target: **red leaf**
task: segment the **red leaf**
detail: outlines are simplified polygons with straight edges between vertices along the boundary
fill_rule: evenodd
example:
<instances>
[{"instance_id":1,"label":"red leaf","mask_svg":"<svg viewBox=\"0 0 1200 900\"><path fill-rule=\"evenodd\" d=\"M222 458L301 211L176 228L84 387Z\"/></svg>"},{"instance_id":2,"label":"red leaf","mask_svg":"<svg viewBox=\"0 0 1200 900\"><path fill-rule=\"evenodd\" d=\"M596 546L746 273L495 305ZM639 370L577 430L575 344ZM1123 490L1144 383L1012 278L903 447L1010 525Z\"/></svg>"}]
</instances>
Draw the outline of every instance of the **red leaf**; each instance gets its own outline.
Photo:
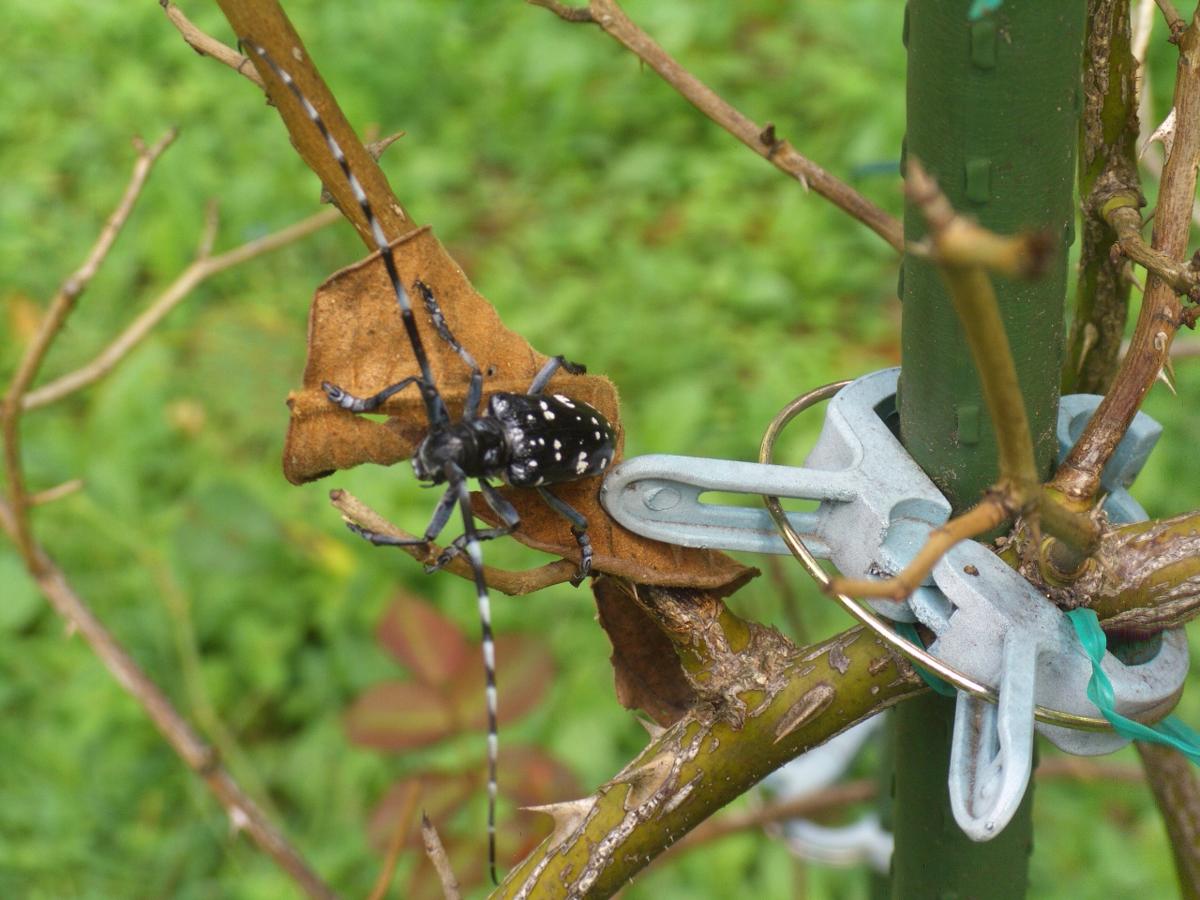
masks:
<instances>
[{"instance_id":1,"label":"red leaf","mask_svg":"<svg viewBox=\"0 0 1200 900\"><path fill-rule=\"evenodd\" d=\"M345 726L350 740L356 744L388 750L401 750L428 746L457 731L450 707L444 698L428 687L411 682L385 682L373 686L358 697L345 716Z\"/></svg>"},{"instance_id":2,"label":"red leaf","mask_svg":"<svg viewBox=\"0 0 1200 900\"><path fill-rule=\"evenodd\" d=\"M545 695L554 677L554 663L550 653L537 638L518 634L497 636L496 644L497 686L500 724L511 724L535 708ZM447 693L455 711L455 719L465 728L480 730L486 727L485 693L481 660L477 666L468 666L456 676Z\"/></svg>"},{"instance_id":3,"label":"red leaf","mask_svg":"<svg viewBox=\"0 0 1200 900\"><path fill-rule=\"evenodd\" d=\"M401 594L391 605L381 620L377 629L377 639L384 648L409 669L416 678L430 685L440 686L445 684L466 667L470 660L471 646L462 636L456 624L439 613L432 605L412 596Z\"/></svg>"},{"instance_id":4,"label":"red leaf","mask_svg":"<svg viewBox=\"0 0 1200 900\"><path fill-rule=\"evenodd\" d=\"M604 578L594 581L593 588L600 624L607 634L613 648L611 660L618 701L627 709L641 709L660 725L668 726L679 720L696 702L697 694L684 673L670 640L650 617L628 594L628 589L615 579Z\"/></svg>"},{"instance_id":5,"label":"red leaf","mask_svg":"<svg viewBox=\"0 0 1200 900\"><path fill-rule=\"evenodd\" d=\"M398 818L404 811L407 793L414 785L420 790L406 833L405 845L424 849L419 826L421 810L439 825L439 832L444 839L444 824L454 819L456 813L479 788L473 776L467 773L453 774L434 772L424 772L394 783L372 812L368 826L371 842L379 851L386 847L399 823Z\"/></svg>"}]
</instances>

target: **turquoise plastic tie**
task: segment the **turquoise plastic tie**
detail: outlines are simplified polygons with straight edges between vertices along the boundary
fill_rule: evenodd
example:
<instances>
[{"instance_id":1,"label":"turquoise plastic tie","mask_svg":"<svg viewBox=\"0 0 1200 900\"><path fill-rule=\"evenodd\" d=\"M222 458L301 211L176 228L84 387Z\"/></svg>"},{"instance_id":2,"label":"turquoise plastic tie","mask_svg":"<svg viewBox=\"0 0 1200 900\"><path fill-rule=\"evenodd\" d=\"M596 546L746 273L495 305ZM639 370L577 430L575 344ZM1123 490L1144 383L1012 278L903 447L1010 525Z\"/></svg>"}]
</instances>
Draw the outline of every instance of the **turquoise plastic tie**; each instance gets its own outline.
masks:
<instances>
[{"instance_id":1,"label":"turquoise plastic tie","mask_svg":"<svg viewBox=\"0 0 1200 900\"><path fill-rule=\"evenodd\" d=\"M1002 5L1003 0L974 0L968 14L969 20L974 21L980 18L984 15L997 9Z\"/></svg>"},{"instance_id":2,"label":"turquoise plastic tie","mask_svg":"<svg viewBox=\"0 0 1200 900\"><path fill-rule=\"evenodd\" d=\"M911 663L919 675L931 689L942 696L955 697L958 691L951 685L923 667L915 663ZM914 625L907 622L892 622L895 631L919 647L924 646Z\"/></svg>"},{"instance_id":3,"label":"turquoise plastic tie","mask_svg":"<svg viewBox=\"0 0 1200 900\"><path fill-rule=\"evenodd\" d=\"M1079 608L1066 613L1092 665L1092 675L1087 686L1087 695L1113 727L1117 733L1132 740L1146 741L1172 747L1188 757L1193 764L1200 765L1200 735L1172 715L1151 727L1118 714L1114 707L1114 694L1111 681L1100 665L1107 648L1106 636L1093 609Z\"/></svg>"}]
</instances>

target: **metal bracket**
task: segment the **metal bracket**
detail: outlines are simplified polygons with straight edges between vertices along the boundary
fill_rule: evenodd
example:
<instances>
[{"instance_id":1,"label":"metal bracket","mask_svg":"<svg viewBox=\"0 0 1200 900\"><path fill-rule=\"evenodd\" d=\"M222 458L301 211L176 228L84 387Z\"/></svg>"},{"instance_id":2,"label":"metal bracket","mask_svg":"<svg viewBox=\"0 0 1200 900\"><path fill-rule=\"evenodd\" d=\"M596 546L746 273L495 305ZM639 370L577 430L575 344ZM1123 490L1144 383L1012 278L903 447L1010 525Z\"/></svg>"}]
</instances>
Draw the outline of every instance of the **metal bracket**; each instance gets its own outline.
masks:
<instances>
[{"instance_id":1,"label":"metal bracket","mask_svg":"<svg viewBox=\"0 0 1200 900\"><path fill-rule=\"evenodd\" d=\"M601 489L601 502L617 522L640 535L687 546L785 554L789 552L765 509L704 503L700 497L708 490L821 501L815 513L793 513L789 517L817 557L831 559L840 571L873 574L900 571L921 547L930 529L948 520L950 504L904 449L885 421L893 411L898 368L869 374L847 385L829 402L822 431L803 468L669 455L652 455L627 459L612 470ZM894 620L913 621L904 602L880 601L872 604Z\"/></svg>"},{"instance_id":2,"label":"metal bracket","mask_svg":"<svg viewBox=\"0 0 1200 900\"><path fill-rule=\"evenodd\" d=\"M853 576L885 576L901 570L925 541L929 531L949 518L949 505L892 434L885 420L893 413L897 368L867 375L843 388L830 402L821 436L802 468L675 456L639 457L621 463L606 479L600 498L617 522L642 535L689 546L787 553L768 515L759 509L703 503L706 490L820 500L816 512L790 514L788 518L816 556L831 559L842 573ZM969 540L954 547L935 567L932 578L903 603L876 601L871 605L895 621L921 621L938 635L930 651L963 674L998 690L997 706L960 693L952 751L950 786L955 817L969 836L983 841L1000 832L1020 803L1030 775L1034 727L1067 752L1086 755L1110 752L1128 742L1113 732L1085 732L1034 721L1034 704L1094 718L1099 712L1084 694L1091 668L1062 612L985 546ZM1118 712L1149 719L1170 708L1179 694L1188 663L1186 641L1181 632L1169 632L1153 660L1130 667L1108 654L1103 666L1112 679ZM1161 426L1140 412L1101 477L1111 518L1130 522L1146 516L1127 490L1161 433ZM1061 458L1077 438L1101 399L1088 394L1063 397L1058 424Z\"/></svg>"}]
</instances>

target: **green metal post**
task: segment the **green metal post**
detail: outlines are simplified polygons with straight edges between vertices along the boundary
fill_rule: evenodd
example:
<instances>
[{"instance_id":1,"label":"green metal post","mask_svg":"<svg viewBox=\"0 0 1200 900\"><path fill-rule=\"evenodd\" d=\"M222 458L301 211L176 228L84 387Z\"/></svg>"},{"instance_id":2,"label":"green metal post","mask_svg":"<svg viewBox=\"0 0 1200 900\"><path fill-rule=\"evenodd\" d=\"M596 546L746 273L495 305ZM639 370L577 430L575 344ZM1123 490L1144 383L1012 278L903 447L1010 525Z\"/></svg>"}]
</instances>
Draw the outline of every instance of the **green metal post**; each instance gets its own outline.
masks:
<instances>
[{"instance_id":1,"label":"green metal post","mask_svg":"<svg viewBox=\"0 0 1200 900\"><path fill-rule=\"evenodd\" d=\"M1039 465L1047 476L1052 466L1063 342L1063 315L1066 286L1066 246L1073 238L1073 191L1086 0L1008 0L973 22L969 17L972 0L908 0L903 35L908 52L908 116L904 155L918 158L935 177L956 208L1001 233L1030 228L1047 229L1062 238L1064 250L1049 276L1029 284L996 279L997 294L1021 381ZM975 845L957 829L949 809L946 776L954 702L933 696L903 704L897 715L892 821L897 841L892 873L892 898L1009 898L1025 896L1032 837L1029 797L1005 832L990 842ZM898 398L902 441L960 512L972 504L997 477L996 447L971 358L940 277L931 265L910 255L902 263L902 371ZM905 217L906 240L918 241L926 229L911 207Z\"/></svg>"}]
</instances>

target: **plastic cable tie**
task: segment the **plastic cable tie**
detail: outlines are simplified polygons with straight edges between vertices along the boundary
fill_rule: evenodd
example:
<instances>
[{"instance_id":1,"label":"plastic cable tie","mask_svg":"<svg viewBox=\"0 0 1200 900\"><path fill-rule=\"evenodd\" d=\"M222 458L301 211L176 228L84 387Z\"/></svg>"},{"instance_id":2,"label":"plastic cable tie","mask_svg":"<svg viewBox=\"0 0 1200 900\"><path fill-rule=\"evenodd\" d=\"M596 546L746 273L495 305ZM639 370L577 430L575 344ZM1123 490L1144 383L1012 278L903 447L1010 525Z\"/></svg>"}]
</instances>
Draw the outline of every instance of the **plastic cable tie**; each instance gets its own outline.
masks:
<instances>
[{"instance_id":1,"label":"plastic cable tie","mask_svg":"<svg viewBox=\"0 0 1200 900\"><path fill-rule=\"evenodd\" d=\"M1114 694L1111 681L1100 665L1107 648L1107 639L1094 610L1082 607L1066 612L1091 663L1092 674L1087 687L1087 695L1113 727L1116 732L1129 739L1157 743L1174 748L1190 759L1193 764L1200 765L1200 734L1172 715L1151 727L1121 715L1114 709Z\"/></svg>"},{"instance_id":2,"label":"plastic cable tie","mask_svg":"<svg viewBox=\"0 0 1200 900\"><path fill-rule=\"evenodd\" d=\"M974 0L968 12L968 20L973 21L978 20L988 13L997 10L1002 4L1004 0Z\"/></svg>"},{"instance_id":3,"label":"plastic cable tie","mask_svg":"<svg viewBox=\"0 0 1200 900\"><path fill-rule=\"evenodd\" d=\"M930 688L940 695L948 697L955 697L958 693L956 688L944 680L913 661L912 666ZM924 646L914 624L906 622L892 622L895 631L919 647Z\"/></svg>"}]
</instances>

